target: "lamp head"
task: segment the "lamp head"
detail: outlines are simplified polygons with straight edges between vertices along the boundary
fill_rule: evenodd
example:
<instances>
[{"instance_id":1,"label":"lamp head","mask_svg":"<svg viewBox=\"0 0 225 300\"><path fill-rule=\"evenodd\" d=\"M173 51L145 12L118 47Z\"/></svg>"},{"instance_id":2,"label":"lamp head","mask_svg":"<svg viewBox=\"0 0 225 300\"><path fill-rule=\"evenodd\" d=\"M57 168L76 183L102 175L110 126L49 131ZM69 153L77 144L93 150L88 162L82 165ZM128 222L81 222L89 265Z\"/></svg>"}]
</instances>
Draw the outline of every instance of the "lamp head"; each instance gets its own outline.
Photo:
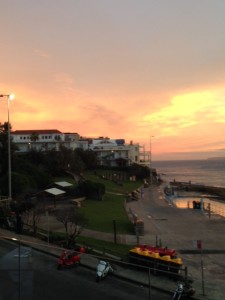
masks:
<instances>
[{"instance_id":1,"label":"lamp head","mask_svg":"<svg viewBox=\"0 0 225 300\"><path fill-rule=\"evenodd\" d=\"M13 94L0 94L0 97L8 97L9 100L13 100L15 97L15 95Z\"/></svg>"},{"instance_id":2,"label":"lamp head","mask_svg":"<svg viewBox=\"0 0 225 300\"><path fill-rule=\"evenodd\" d=\"M9 94L11 95L8 95L9 100L13 100L15 97L15 95L13 94Z\"/></svg>"}]
</instances>

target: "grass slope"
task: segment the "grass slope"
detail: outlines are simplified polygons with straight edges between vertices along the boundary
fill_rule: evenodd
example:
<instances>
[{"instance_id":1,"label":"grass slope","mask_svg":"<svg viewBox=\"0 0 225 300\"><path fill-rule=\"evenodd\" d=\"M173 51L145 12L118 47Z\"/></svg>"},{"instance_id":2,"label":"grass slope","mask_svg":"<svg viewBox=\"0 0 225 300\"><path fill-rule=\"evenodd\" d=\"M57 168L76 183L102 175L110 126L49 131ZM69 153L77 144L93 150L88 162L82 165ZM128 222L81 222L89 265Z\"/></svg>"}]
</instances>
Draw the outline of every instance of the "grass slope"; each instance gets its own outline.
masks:
<instances>
[{"instance_id":1,"label":"grass slope","mask_svg":"<svg viewBox=\"0 0 225 300\"><path fill-rule=\"evenodd\" d=\"M132 182L128 181L124 182L122 186L110 180L106 180L101 178L93 173L89 172L84 174L86 179L105 184L106 189L106 193L102 201L98 201L89 199L85 200L84 205L81 209L88 221L86 228L98 231L113 233L113 220L117 221L116 222L117 233L129 234L133 232L133 227L128 217L124 207L126 198L126 194L131 192L135 190L143 184L140 182Z\"/></svg>"}]
</instances>

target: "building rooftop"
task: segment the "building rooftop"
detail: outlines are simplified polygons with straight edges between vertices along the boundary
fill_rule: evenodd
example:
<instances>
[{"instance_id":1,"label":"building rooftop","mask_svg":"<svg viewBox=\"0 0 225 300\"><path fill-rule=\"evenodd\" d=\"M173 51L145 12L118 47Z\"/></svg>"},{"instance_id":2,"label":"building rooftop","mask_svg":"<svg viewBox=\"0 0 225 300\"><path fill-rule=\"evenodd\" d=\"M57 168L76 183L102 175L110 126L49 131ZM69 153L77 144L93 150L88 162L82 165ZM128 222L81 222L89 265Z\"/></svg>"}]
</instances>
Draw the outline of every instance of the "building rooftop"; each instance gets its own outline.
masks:
<instances>
[{"instance_id":1,"label":"building rooftop","mask_svg":"<svg viewBox=\"0 0 225 300\"><path fill-rule=\"evenodd\" d=\"M35 130L16 130L11 132L11 134L21 135L22 134L34 134L32 133L41 134L54 134L54 133L58 134L62 134L63 133L56 129L45 129L41 130L37 129L38 130L33 129Z\"/></svg>"}]
</instances>

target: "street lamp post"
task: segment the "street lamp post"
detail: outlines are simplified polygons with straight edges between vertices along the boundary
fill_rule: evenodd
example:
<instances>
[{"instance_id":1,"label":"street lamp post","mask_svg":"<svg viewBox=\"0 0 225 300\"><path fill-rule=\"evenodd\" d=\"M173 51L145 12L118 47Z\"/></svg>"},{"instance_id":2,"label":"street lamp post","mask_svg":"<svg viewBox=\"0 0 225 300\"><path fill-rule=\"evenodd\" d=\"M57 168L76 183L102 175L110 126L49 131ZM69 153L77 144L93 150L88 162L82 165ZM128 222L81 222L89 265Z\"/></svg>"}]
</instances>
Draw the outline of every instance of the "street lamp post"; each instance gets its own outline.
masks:
<instances>
[{"instance_id":1,"label":"street lamp post","mask_svg":"<svg viewBox=\"0 0 225 300\"><path fill-rule=\"evenodd\" d=\"M12 100L14 99L14 95L13 94L3 95L5 94L0 94L0 97L7 97L7 106L8 124L8 180L9 196L9 200L12 200L12 194L11 177L11 143L10 138L11 140L10 133L10 121L9 106L10 100Z\"/></svg>"},{"instance_id":2,"label":"street lamp post","mask_svg":"<svg viewBox=\"0 0 225 300\"><path fill-rule=\"evenodd\" d=\"M152 147L151 138L155 136L150 136L150 185L152 185Z\"/></svg>"}]
</instances>

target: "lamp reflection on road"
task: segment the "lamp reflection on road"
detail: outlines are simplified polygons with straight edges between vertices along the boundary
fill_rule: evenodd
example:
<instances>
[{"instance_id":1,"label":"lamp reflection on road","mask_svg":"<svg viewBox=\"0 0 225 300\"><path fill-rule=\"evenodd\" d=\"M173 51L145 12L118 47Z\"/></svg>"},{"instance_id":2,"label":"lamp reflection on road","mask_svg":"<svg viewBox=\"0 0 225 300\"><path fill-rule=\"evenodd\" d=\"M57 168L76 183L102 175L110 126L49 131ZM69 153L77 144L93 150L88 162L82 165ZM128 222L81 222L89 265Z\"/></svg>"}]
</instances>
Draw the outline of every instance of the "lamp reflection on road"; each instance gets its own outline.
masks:
<instances>
[{"instance_id":1,"label":"lamp reflection on road","mask_svg":"<svg viewBox=\"0 0 225 300\"><path fill-rule=\"evenodd\" d=\"M20 259L21 255L21 243L20 239L13 238L11 239L18 242L18 299L20 300L21 298L21 263Z\"/></svg>"}]
</instances>

